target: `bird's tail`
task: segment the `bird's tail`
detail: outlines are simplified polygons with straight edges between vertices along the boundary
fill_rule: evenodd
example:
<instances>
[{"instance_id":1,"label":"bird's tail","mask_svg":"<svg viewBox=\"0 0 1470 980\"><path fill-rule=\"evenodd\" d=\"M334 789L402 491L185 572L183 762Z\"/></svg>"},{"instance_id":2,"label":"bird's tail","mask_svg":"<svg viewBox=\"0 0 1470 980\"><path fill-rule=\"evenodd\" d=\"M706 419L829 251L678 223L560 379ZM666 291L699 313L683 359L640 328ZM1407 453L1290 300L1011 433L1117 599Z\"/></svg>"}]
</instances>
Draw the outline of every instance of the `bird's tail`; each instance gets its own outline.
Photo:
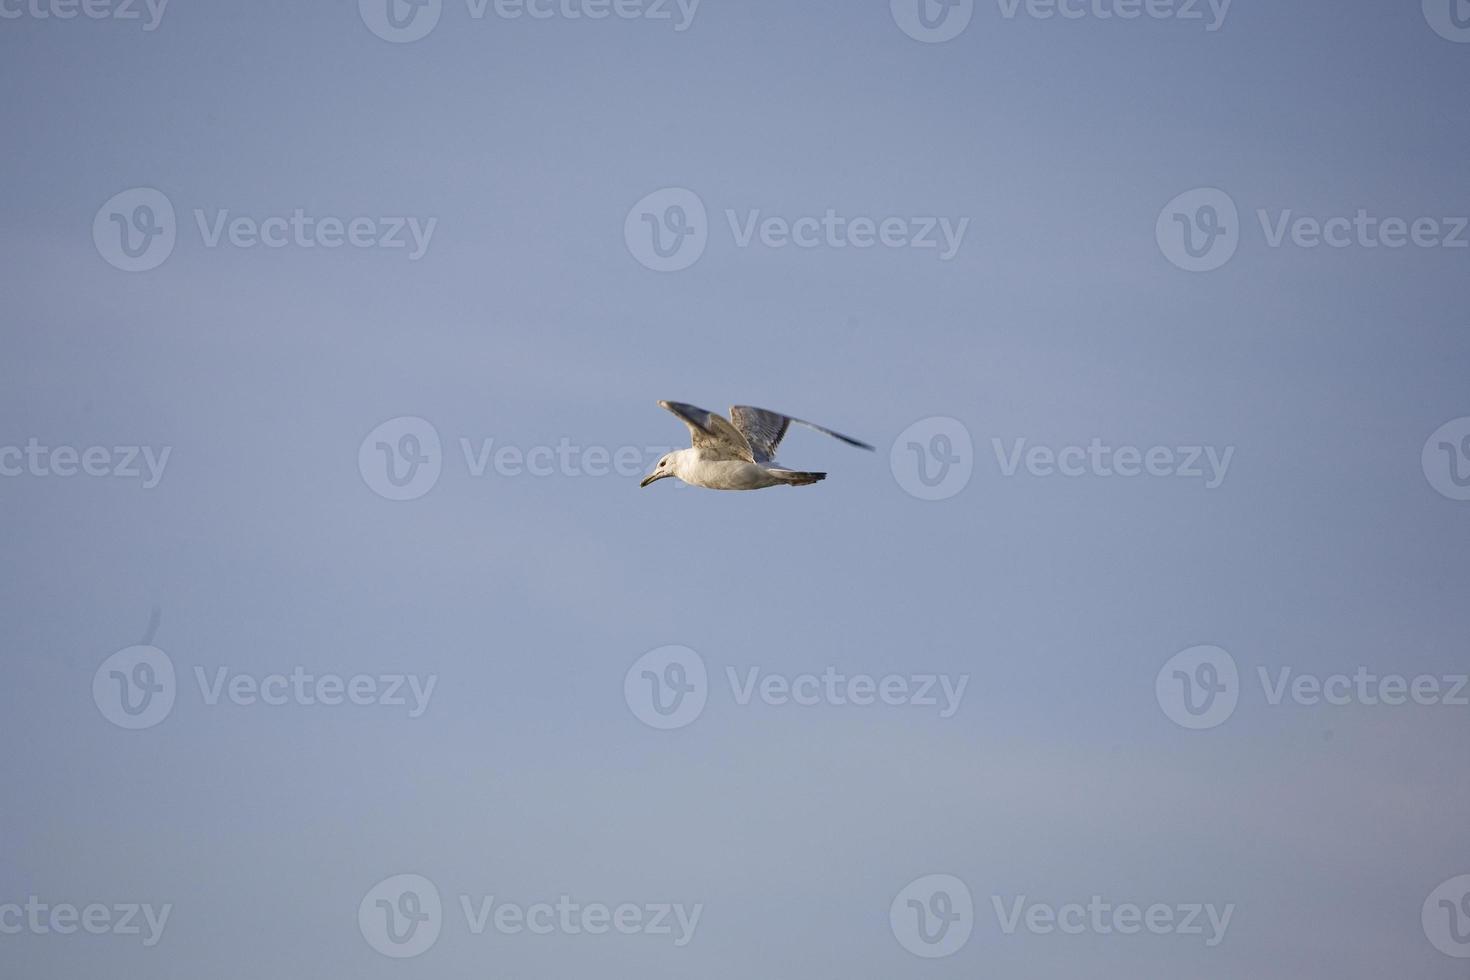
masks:
<instances>
[{"instance_id":1,"label":"bird's tail","mask_svg":"<svg viewBox=\"0 0 1470 980\"><path fill-rule=\"evenodd\" d=\"M824 480L828 474L824 472L779 471L775 473L786 483L793 486L801 486L813 484Z\"/></svg>"}]
</instances>

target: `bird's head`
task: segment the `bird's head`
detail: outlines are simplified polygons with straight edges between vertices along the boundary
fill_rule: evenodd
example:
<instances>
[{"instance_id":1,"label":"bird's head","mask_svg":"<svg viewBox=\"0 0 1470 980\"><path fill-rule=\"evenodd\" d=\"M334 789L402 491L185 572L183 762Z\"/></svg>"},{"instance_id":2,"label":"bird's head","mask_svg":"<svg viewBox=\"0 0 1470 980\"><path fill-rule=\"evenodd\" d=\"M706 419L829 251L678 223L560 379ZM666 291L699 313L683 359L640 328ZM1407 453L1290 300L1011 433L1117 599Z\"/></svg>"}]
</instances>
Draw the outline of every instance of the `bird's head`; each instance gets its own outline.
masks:
<instances>
[{"instance_id":1,"label":"bird's head","mask_svg":"<svg viewBox=\"0 0 1470 980\"><path fill-rule=\"evenodd\" d=\"M646 487L652 483L662 479L675 476L676 452L671 452L664 455L658 462L650 473L640 482L640 487Z\"/></svg>"}]
</instances>

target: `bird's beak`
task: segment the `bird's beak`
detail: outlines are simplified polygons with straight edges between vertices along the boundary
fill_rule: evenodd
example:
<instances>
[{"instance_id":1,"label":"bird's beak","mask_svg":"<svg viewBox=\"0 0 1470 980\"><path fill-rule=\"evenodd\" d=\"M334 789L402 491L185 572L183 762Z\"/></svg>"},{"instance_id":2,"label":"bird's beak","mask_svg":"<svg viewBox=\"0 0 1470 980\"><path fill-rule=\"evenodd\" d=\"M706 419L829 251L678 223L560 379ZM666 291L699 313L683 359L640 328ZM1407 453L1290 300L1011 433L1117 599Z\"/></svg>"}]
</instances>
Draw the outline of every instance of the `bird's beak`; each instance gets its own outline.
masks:
<instances>
[{"instance_id":1,"label":"bird's beak","mask_svg":"<svg viewBox=\"0 0 1470 980\"><path fill-rule=\"evenodd\" d=\"M647 487L652 483L671 475L669 474L652 473L643 479L640 484L640 488Z\"/></svg>"}]
</instances>

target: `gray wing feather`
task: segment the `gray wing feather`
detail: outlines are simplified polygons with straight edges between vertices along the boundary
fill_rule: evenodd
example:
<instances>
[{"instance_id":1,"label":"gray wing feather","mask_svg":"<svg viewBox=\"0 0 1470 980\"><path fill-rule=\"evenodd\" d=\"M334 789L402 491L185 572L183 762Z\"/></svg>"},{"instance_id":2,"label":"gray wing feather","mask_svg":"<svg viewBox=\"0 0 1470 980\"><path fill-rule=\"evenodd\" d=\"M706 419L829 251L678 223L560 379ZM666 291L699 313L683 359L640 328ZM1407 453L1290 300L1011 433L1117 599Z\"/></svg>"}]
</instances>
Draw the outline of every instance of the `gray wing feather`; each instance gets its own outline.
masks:
<instances>
[{"instance_id":1,"label":"gray wing feather","mask_svg":"<svg viewBox=\"0 0 1470 980\"><path fill-rule=\"evenodd\" d=\"M692 446L717 453L720 458L754 461L752 447L743 432L721 416L690 404L663 400L657 403L681 419L690 430Z\"/></svg>"},{"instance_id":2,"label":"gray wing feather","mask_svg":"<svg viewBox=\"0 0 1470 980\"><path fill-rule=\"evenodd\" d=\"M873 451L874 447L858 440L819 425L779 413L749 406L733 406L730 411L731 419L735 427L743 434L751 449L757 462L769 462L773 460L778 447L792 422L805 426L856 447Z\"/></svg>"}]
</instances>

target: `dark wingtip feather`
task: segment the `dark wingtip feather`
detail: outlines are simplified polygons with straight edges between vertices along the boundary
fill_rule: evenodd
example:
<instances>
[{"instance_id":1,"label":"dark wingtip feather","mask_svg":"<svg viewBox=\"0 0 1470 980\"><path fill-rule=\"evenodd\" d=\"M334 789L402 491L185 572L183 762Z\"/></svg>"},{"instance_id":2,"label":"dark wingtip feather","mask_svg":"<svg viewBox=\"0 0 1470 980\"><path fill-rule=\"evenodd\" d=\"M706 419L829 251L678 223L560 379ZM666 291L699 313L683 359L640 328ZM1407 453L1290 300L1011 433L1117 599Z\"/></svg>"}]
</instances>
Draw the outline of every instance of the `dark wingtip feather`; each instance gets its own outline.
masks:
<instances>
[{"instance_id":1,"label":"dark wingtip feather","mask_svg":"<svg viewBox=\"0 0 1470 980\"><path fill-rule=\"evenodd\" d=\"M826 434L830 435L850 445L870 451L876 452L875 447L862 441L853 438L834 431L813 426Z\"/></svg>"}]
</instances>

